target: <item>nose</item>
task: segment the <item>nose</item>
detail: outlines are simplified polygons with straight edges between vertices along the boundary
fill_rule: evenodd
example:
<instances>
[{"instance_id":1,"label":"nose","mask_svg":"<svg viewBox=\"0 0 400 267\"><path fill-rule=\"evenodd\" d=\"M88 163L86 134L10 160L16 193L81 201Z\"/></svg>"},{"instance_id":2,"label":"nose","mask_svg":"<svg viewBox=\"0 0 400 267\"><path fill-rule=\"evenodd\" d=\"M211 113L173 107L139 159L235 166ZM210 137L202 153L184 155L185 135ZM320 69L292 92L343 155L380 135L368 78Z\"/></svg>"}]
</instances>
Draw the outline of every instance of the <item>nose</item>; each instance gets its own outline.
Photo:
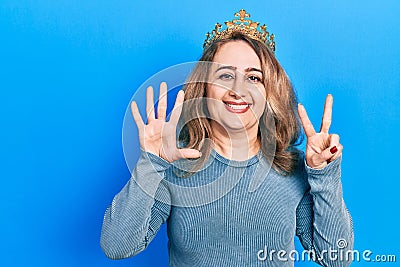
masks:
<instances>
[{"instance_id":1,"label":"nose","mask_svg":"<svg viewBox=\"0 0 400 267\"><path fill-rule=\"evenodd\" d=\"M241 75L239 74L237 79L235 79L232 89L229 92L230 95L236 98L243 98L246 96L247 96L248 91L246 85L243 78L244 78L243 75Z\"/></svg>"}]
</instances>

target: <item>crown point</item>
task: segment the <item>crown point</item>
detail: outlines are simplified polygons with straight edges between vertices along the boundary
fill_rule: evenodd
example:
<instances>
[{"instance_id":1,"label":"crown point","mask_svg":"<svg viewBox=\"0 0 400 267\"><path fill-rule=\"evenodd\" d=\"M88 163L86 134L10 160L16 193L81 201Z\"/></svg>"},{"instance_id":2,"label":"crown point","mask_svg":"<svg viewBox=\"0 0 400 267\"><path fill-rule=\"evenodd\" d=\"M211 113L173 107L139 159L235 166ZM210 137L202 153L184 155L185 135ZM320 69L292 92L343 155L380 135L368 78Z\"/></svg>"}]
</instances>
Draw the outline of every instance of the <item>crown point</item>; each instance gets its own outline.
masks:
<instances>
[{"instance_id":1,"label":"crown point","mask_svg":"<svg viewBox=\"0 0 400 267\"><path fill-rule=\"evenodd\" d=\"M250 14L243 9L233 15L237 18L230 21L226 21L225 24L227 28L221 31L222 25L216 22L215 29L210 33L206 33L206 39L203 45L205 49L215 41L222 39L228 38L235 32L240 32L246 35L251 38L259 41L263 43L268 47L274 52L275 48L274 35L272 34L270 35L265 24L264 23L261 27L259 22L254 22L249 19L246 20L245 18L250 18Z\"/></svg>"}]
</instances>

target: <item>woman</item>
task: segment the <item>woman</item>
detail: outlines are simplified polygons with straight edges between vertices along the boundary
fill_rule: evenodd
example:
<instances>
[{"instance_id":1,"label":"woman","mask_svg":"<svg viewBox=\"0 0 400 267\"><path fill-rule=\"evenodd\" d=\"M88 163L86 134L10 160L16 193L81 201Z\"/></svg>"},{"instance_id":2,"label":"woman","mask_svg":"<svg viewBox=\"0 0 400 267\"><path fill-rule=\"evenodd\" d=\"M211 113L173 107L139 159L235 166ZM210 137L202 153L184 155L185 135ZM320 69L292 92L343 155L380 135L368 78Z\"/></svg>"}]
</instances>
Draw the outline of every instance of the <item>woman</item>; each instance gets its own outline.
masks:
<instances>
[{"instance_id":1,"label":"woman","mask_svg":"<svg viewBox=\"0 0 400 267\"><path fill-rule=\"evenodd\" d=\"M167 87L165 83L160 84L160 94L156 118L154 110L153 89L148 87L146 110L149 122L144 123L135 102L132 102L132 113L139 130L139 139L142 151L138 162L129 182L115 197L105 214L101 239L102 248L108 257L118 259L133 256L145 249L163 223L167 222L169 241L169 266L293 266L293 261L304 259L294 252L294 233L298 236L302 244L316 262L324 266L348 266L352 260L345 256L353 247L353 232L351 218L343 201L340 178L340 166L342 150L338 135L329 133L333 100L331 95L327 95L320 132L316 133L303 106L298 104L290 82L274 55L275 44L271 35L262 27L248 19L249 15L242 9L235 15L239 18L226 23L227 29L223 31L220 23L207 38L203 54L184 89L178 93L170 119L166 123ZM301 123L308 138L305 155L294 147L300 139ZM180 124L184 125L176 143L176 129Z\"/></svg>"}]
</instances>

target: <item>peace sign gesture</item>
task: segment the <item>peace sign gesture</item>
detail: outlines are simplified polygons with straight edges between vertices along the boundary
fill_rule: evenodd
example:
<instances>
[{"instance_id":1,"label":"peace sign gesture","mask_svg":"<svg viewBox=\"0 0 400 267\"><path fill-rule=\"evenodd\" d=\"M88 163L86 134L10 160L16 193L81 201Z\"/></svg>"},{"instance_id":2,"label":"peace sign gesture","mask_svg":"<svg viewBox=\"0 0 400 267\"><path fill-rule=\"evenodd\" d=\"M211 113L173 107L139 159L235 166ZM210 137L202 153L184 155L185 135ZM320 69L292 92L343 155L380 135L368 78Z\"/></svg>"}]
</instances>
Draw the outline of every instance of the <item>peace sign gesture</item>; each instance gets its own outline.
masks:
<instances>
[{"instance_id":1,"label":"peace sign gesture","mask_svg":"<svg viewBox=\"0 0 400 267\"><path fill-rule=\"evenodd\" d=\"M328 132L331 124L332 116L332 111L333 99L332 95L328 94L326 98L320 132L317 134L311 122L303 105L301 104L298 105L298 110L299 116L303 126L305 133L307 137L306 154L306 161L308 166L312 168L319 169L323 168L330 162L334 160L340 156L344 147L339 143L339 135L335 134L329 134Z\"/></svg>"},{"instance_id":2,"label":"peace sign gesture","mask_svg":"<svg viewBox=\"0 0 400 267\"><path fill-rule=\"evenodd\" d=\"M197 158L201 156L200 151L193 149L178 149L176 141L176 129L182 110L182 106L184 99L184 91L180 90L177 96L169 121L166 121L167 99L167 84L163 81L160 85L160 89L157 118L155 116L153 94L153 89L151 86L147 88L146 95L146 111L148 118L148 124L144 123L138 109L136 102L132 101L131 106L131 110L139 132L140 147L145 151L150 152L170 162L183 158Z\"/></svg>"}]
</instances>

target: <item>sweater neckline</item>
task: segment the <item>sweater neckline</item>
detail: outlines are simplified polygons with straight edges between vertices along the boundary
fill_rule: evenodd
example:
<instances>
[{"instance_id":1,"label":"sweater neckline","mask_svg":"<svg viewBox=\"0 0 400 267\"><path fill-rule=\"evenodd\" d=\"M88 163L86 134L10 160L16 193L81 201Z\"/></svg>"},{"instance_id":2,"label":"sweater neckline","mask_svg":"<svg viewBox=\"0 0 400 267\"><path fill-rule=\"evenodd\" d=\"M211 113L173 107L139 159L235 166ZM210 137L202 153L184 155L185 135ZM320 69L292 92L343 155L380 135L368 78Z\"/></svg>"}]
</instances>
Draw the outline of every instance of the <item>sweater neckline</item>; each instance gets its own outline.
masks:
<instances>
[{"instance_id":1,"label":"sweater neckline","mask_svg":"<svg viewBox=\"0 0 400 267\"><path fill-rule=\"evenodd\" d=\"M259 160L262 155L262 150L260 149L258 153L250 158L246 160L241 161L233 160L227 158L218 153L213 147L210 155L212 156L223 164L235 167L247 167L259 162Z\"/></svg>"}]
</instances>

